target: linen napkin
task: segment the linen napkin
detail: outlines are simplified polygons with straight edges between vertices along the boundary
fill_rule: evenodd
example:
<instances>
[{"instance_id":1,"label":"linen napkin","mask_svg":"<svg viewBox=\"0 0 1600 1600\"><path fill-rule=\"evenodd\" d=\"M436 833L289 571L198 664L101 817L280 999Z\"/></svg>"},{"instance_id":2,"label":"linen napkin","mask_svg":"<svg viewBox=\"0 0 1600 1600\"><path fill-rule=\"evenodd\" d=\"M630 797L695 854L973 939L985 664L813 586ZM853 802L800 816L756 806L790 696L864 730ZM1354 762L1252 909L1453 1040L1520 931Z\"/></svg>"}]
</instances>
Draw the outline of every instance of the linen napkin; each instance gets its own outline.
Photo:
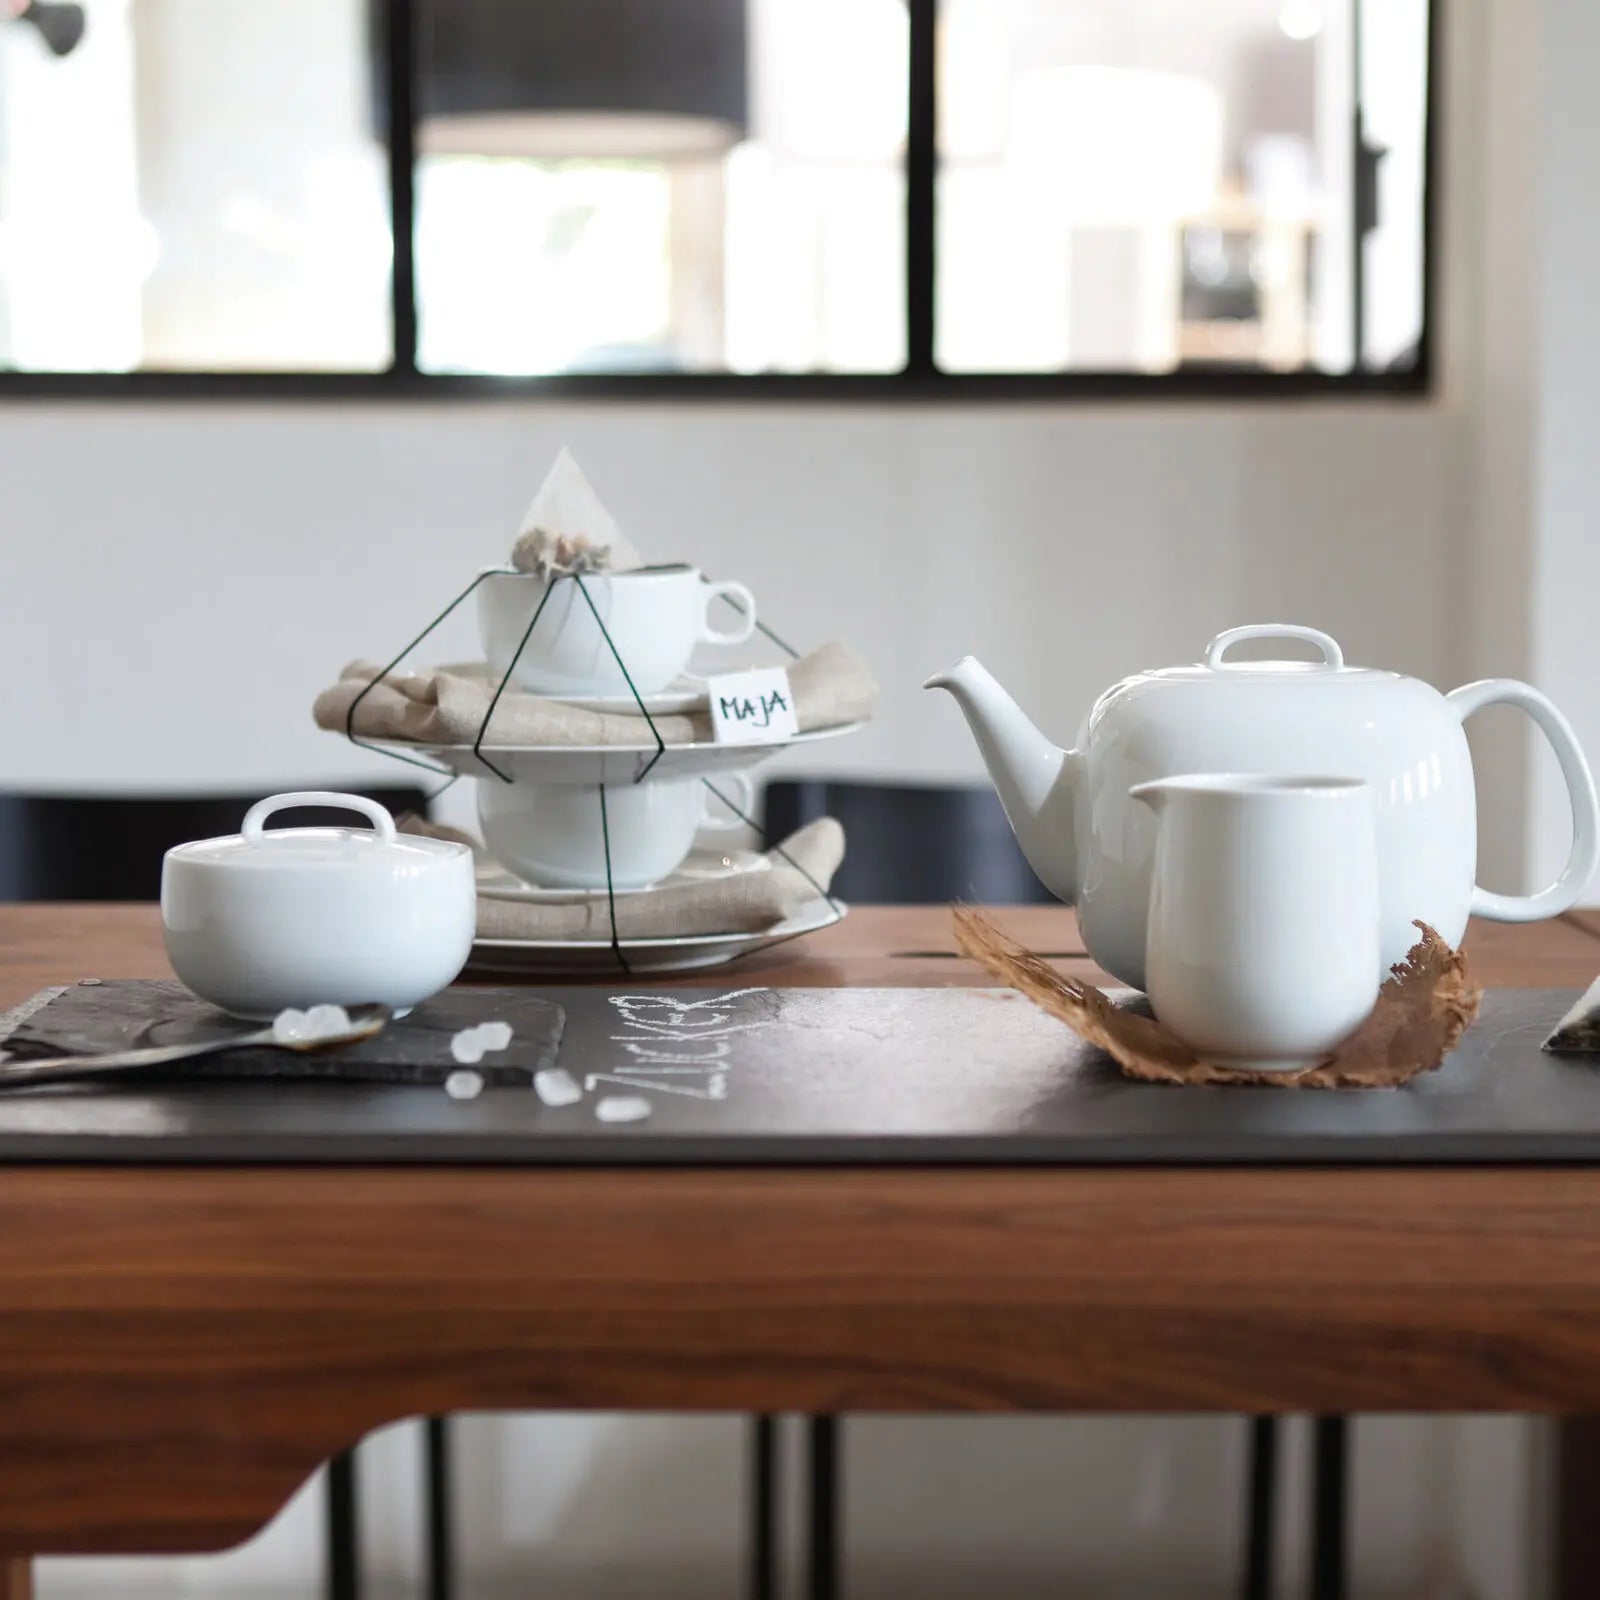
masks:
<instances>
[{"instance_id":1,"label":"linen napkin","mask_svg":"<svg viewBox=\"0 0 1600 1600\"><path fill-rule=\"evenodd\" d=\"M616 930L621 939L634 939L761 931L781 923L818 898L818 884L826 891L844 856L844 830L835 819L824 817L798 830L767 856L768 866L722 877L688 881L651 891L618 894L615 900ZM478 897L477 921L478 938L610 941L612 929L607 898L602 894L582 901L559 903L513 901ZM460 831L408 817L401 829L468 842L481 854L482 846Z\"/></svg>"},{"instance_id":2,"label":"linen napkin","mask_svg":"<svg viewBox=\"0 0 1600 1600\"><path fill-rule=\"evenodd\" d=\"M476 739L498 680L485 663L450 664L416 674L394 674L377 684L356 708L354 732L361 737L438 745L469 744ZM637 714L601 712L508 688L497 705L484 742L490 746L651 746L654 741L645 718ZM827 643L788 667L801 732L867 718L876 704L878 686L865 662L841 642ZM345 666L337 683L320 692L313 706L317 726L343 734L350 707L382 668L363 660ZM713 740L709 711L653 717L655 727L667 745Z\"/></svg>"}]
</instances>

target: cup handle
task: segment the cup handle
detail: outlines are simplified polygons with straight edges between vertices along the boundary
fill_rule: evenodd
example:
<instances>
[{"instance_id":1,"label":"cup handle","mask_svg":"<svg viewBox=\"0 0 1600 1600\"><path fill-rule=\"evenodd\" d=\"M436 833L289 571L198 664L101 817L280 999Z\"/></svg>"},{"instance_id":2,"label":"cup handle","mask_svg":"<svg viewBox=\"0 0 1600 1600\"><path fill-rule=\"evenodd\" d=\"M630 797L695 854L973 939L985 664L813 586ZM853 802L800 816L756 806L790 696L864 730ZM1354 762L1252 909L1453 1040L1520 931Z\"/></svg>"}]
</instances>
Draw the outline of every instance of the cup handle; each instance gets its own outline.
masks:
<instances>
[{"instance_id":1,"label":"cup handle","mask_svg":"<svg viewBox=\"0 0 1600 1600\"><path fill-rule=\"evenodd\" d=\"M332 807L360 812L371 822L374 830L384 844L392 843L396 837L396 828L390 813L380 804L366 797L347 793L316 791L285 792L266 798L253 805L246 814L241 829L243 837L254 846L262 844L265 821L277 811L304 806Z\"/></svg>"},{"instance_id":2,"label":"cup handle","mask_svg":"<svg viewBox=\"0 0 1600 1600\"><path fill-rule=\"evenodd\" d=\"M756 605L753 593L739 582L719 582L707 584L706 611L701 620L698 637L699 642L728 645L743 643L754 634L757 618ZM710 607L718 597L728 599L743 615L732 631L721 632L712 627L709 618Z\"/></svg>"},{"instance_id":3,"label":"cup handle","mask_svg":"<svg viewBox=\"0 0 1600 1600\"><path fill-rule=\"evenodd\" d=\"M714 808L723 804L712 791L710 785L713 780L706 779L702 788L703 806L700 828L709 831L725 831L745 826L742 817L732 814L719 814ZM754 796L753 784L748 774L735 772L716 776L714 781L724 792L737 791L734 800L737 810L748 816L752 812Z\"/></svg>"},{"instance_id":4,"label":"cup handle","mask_svg":"<svg viewBox=\"0 0 1600 1600\"><path fill-rule=\"evenodd\" d=\"M1502 895L1474 885L1470 907L1471 914L1505 922L1528 922L1557 916L1575 904L1587 887L1600 863L1600 808L1594 780L1572 726L1549 699L1529 685L1508 678L1472 682L1449 693L1446 698L1463 721L1479 709L1496 702L1517 706L1529 715L1545 735L1555 753L1569 793L1573 838L1568 860L1558 880L1540 892L1527 896Z\"/></svg>"}]
</instances>

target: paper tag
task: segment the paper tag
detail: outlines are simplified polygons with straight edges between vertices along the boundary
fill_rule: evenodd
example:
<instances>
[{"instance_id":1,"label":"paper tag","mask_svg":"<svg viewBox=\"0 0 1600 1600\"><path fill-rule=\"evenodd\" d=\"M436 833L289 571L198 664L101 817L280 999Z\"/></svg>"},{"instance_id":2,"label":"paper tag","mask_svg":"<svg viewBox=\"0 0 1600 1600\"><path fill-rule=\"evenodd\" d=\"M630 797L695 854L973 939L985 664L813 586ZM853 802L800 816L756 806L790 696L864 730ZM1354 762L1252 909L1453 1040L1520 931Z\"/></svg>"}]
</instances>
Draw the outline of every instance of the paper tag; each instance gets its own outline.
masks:
<instances>
[{"instance_id":1,"label":"paper tag","mask_svg":"<svg viewBox=\"0 0 1600 1600\"><path fill-rule=\"evenodd\" d=\"M706 680L715 742L736 744L769 743L791 739L799 730L788 674L784 668L765 668L714 676Z\"/></svg>"}]
</instances>

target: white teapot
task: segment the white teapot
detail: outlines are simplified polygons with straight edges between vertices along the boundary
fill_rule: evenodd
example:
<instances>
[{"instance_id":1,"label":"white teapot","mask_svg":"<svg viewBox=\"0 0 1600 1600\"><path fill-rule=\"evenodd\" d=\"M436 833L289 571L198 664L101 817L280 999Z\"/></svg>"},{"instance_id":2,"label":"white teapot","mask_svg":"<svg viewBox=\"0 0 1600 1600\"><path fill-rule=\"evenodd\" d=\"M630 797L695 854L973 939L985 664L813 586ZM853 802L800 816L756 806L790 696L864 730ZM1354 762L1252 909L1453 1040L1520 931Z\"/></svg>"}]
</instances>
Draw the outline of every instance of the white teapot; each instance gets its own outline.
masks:
<instances>
[{"instance_id":1,"label":"white teapot","mask_svg":"<svg viewBox=\"0 0 1600 1600\"><path fill-rule=\"evenodd\" d=\"M1577 901L1600 863L1600 813L1593 778L1571 727L1550 701L1530 686L1506 678L1475 682L1443 695L1421 681L1388 671L1348 667L1334 638L1314 628L1270 623L1234 628L1212 640L1202 663L1139 674L1115 684L1094 703L1071 751L1051 745L982 665L969 656L925 684L951 691L966 716L1016 835L1034 871L1054 894L1077 906L1086 947L1100 967L1142 989L1155 826L1149 810L1128 797L1134 785L1190 772L1364 778L1376 790L1382 967L1401 961L1416 938L1413 919L1425 920L1452 944L1460 942L1470 914L1510 922L1555 917ZM1491 702L1520 706L1549 738L1567 782L1572 810L1574 842L1558 881L1531 897L1499 895L1476 886L1476 788L1462 721ZM1254 638L1296 639L1317 647L1321 661L1227 661L1232 645Z\"/></svg>"}]
</instances>

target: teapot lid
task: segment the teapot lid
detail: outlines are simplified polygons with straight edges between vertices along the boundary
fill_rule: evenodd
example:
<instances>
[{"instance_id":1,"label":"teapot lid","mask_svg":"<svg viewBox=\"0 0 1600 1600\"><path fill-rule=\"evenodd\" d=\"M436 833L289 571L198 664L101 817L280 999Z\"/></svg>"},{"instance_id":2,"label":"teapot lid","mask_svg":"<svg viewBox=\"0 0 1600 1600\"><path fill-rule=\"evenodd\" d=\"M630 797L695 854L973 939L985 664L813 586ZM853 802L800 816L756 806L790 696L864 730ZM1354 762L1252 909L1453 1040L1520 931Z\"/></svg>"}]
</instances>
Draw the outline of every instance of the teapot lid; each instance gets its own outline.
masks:
<instances>
[{"instance_id":1,"label":"teapot lid","mask_svg":"<svg viewBox=\"0 0 1600 1600\"><path fill-rule=\"evenodd\" d=\"M1087 717L1086 733L1098 728L1113 708L1169 685L1211 685L1219 692L1260 690L1275 694L1293 683L1309 690L1322 685L1392 685L1406 681L1400 673L1346 665L1338 642L1321 630L1299 624L1250 624L1226 630L1211 641L1201 662L1152 670L1133 675L1111 686L1096 700ZM1230 661L1225 658L1233 645L1253 639L1284 639L1310 643L1320 652L1321 660L1287 659Z\"/></svg>"},{"instance_id":2,"label":"teapot lid","mask_svg":"<svg viewBox=\"0 0 1600 1600\"><path fill-rule=\"evenodd\" d=\"M1269 623L1244 625L1226 630L1211 640L1200 664L1163 671L1157 676L1181 676L1248 675L1252 677L1306 677L1351 679L1395 678L1396 674L1346 665L1341 647L1333 637L1322 630L1298 624ZM1225 659L1232 646L1253 639L1289 639L1308 643L1319 649L1321 660L1283 659L1229 661Z\"/></svg>"}]
</instances>

